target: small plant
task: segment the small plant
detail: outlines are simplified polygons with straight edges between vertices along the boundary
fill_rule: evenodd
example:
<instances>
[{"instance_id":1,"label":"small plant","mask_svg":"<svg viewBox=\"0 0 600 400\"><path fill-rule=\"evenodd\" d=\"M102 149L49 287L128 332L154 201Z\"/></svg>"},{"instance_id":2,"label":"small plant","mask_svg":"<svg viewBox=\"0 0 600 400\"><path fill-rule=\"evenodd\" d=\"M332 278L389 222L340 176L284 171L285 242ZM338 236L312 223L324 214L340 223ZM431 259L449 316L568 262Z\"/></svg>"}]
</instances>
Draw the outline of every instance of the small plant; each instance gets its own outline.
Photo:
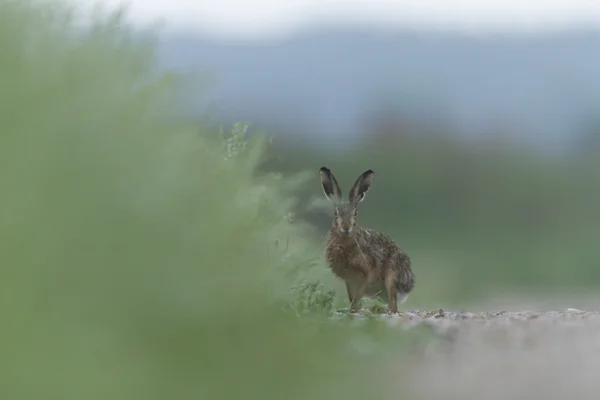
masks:
<instances>
[{"instance_id":1,"label":"small plant","mask_svg":"<svg viewBox=\"0 0 600 400\"><path fill-rule=\"evenodd\" d=\"M222 140L226 159L232 159L236 157L246 149L248 145L248 142L246 138L247 133L251 123L244 123L240 122L233 125L232 129L226 133L221 125L218 135Z\"/></svg>"},{"instance_id":2,"label":"small plant","mask_svg":"<svg viewBox=\"0 0 600 400\"><path fill-rule=\"evenodd\" d=\"M277 232L273 242L274 249L264 249L275 258L275 263L282 268L285 278L291 282L290 288L291 296L285 296L290 300L284 305L284 309L291 309L298 314L314 311L323 311L328 312L332 311L335 297L335 291L327 288L315 275L310 273L322 267L318 259L309 257L301 244L297 242L298 238L296 234L302 229L302 221L296 226L297 219L293 209L295 204L291 203L285 205L283 209L279 212L281 216L279 221L271 221L276 224L295 225L292 229L288 228ZM249 135L250 123L240 122L233 125L229 131L221 126L218 133L225 159L231 161L238 159L243 156L252 146L249 141ZM284 179L279 175L270 175L278 184L292 186L291 179ZM267 143L268 146L273 143L272 136ZM263 178L268 180L269 176ZM268 207L265 199L265 206Z\"/></svg>"},{"instance_id":3,"label":"small plant","mask_svg":"<svg viewBox=\"0 0 600 400\"><path fill-rule=\"evenodd\" d=\"M298 313L304 313L319 310L327 312L333 311L333 305L335 298L335 291L326 289L323 284L317 281L301 281L294 290L296 297L296 302L291 308Z\"/></svg>"}]
</instances>

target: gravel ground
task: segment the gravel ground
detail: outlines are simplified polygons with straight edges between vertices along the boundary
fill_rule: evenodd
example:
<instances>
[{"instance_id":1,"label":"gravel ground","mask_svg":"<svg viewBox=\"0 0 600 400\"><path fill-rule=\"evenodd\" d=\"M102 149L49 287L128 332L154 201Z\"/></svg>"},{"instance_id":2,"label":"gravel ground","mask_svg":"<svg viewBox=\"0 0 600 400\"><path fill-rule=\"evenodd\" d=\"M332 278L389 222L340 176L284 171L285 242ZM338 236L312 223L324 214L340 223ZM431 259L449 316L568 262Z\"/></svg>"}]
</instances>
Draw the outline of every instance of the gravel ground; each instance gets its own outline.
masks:
<instances>
[{"instance_id":1,"label":"gravel ground","mask_svg":"<svg viewBox=\"0 0 600 400\"><path fill-rule=\"evenodd\" d=\"M435 339L421 352L408 362L408 367L401 367L403 378L391 383L400 391L416 399L446 400L557 399L598 400L600 395L600 312L568 308L554 311L488 312L470 313L439 310L402 313L393 316L381 315L389 324L405 329L426 326L433 330Z\"/></svg>"},{"instance_id":2,"label":"gravel ground","mask_svg":"<svg viewBox=\"0 0 600 400\"><path fill-rule=\"evenodd\" d=\"M517 399L599 399L600 395L600 313L573 309L556 311L536 312L466 313L450 313L442 312L418 313L413 319L432 326L438 337L415 362L414 368L409 375L410 381L418 384L412 386L416 398L431 399L480 399L484 400Z\"/></svg>"}]
</instances>

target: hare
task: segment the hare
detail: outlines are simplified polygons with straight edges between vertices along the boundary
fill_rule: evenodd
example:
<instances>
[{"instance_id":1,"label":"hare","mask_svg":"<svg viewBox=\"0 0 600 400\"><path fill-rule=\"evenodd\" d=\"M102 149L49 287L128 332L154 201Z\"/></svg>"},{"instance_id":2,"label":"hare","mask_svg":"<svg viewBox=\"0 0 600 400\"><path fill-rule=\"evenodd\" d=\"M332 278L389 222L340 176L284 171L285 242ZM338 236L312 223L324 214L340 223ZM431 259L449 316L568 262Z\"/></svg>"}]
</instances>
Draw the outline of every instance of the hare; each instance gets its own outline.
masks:
<instances>
[{"instance_id":1,"label":"hare","mask_svg":"<svg viewBox=\"0 0 600 400\"><path fill-rule=\"evenodd\" d=\"M345 281L351 310L355 311L358 303L362 297L377 295L388 303L388 313L397 313L397 306L405 301L413 289L415 280L409 256L400 249L391 238L380 232L357 225L357 205L363 200L374 179L374 170L368 170L360 175L349 193L348 201L344 201L337 181L328 167L321 167L320 172L321 185L326 197L335 205L332 224L327 234L325 255L328 266L337 277Z\"/></svg>"}]
</instances>

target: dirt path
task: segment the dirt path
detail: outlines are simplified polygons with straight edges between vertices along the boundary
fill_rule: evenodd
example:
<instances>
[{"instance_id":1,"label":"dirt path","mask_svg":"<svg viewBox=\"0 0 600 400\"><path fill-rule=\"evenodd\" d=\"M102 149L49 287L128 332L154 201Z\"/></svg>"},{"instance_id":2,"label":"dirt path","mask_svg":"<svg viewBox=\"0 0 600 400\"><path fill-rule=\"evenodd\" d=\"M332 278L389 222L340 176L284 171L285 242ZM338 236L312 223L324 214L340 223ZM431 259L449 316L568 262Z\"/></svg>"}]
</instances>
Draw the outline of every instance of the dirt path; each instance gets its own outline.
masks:
<instances>
[{"instance_id":1,"label":"dirt path","mask_svg":"<svg viewBox=\"0 0 600 400\"><path fill-rule=\"evenodd\" d=\"M600 312L568 308L552 311L492 312L473 313L438 310L375 316L400 329L408 329L428 327L434 334L434 340L409 360L403 360L396 366L402 378L392 381L393 399L398 392L408 395L399 398L434 400L498 400L557 399L597 400L600 396Z\"/></svg>"},{"instance_id":2,"label":"dirt path","mask_svg":"<svg viewBox=\"0 0 600 400\"><path fill-rule=\"evenodd\" d=\"M408 328L425 324L434 330L436 338L414 362L407 376L415 398L435 400L439 399L486 400L515 399L598 399L600 391L600 312L572 309L538 312L459 313L436 311L417 313L410 313L397 317L402 325Z\"/></svg>"}]
</instances>

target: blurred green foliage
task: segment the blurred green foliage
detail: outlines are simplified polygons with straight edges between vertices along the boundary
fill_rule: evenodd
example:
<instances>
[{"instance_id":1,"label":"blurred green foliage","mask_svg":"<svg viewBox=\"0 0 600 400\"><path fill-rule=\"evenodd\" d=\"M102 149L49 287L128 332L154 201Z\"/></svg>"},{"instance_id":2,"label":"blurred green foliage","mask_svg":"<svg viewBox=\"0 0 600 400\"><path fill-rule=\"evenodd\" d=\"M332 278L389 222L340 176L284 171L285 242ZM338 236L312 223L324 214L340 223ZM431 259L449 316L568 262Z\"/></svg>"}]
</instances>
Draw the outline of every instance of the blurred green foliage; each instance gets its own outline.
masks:
<instances>
[{"instance_id":1,"label":"blurred green foliage","mask_svg":"<svg viewBox=\"0 0 600 400\"><path fill-rule=\"evenodd\" d=\"M0 233L2 342L1 398L11 399L157 399L178 398L223 399L363 398L383 391L381 368L396 362L386 342L397 337L376 324L350 330L343 320L335 324L324 323L318 314L297 318L307 310L324 309L332 305L332 294L323 286L334 281L321 262L320 237L310 225L289 217L296 204L294 194L311 173L284 177L275 173L256 173L267 143L263 137L244 138L241 124L219 138L217 132L173 122L171 102L179 77L157 72L152 37L133 37L120 12L95 15L93 25L76 29L70 10L60 6L22 1L0 3L0 188ZM375 358L379 363L367 372L355 367Z\"/></svg>"}]
</instances>

